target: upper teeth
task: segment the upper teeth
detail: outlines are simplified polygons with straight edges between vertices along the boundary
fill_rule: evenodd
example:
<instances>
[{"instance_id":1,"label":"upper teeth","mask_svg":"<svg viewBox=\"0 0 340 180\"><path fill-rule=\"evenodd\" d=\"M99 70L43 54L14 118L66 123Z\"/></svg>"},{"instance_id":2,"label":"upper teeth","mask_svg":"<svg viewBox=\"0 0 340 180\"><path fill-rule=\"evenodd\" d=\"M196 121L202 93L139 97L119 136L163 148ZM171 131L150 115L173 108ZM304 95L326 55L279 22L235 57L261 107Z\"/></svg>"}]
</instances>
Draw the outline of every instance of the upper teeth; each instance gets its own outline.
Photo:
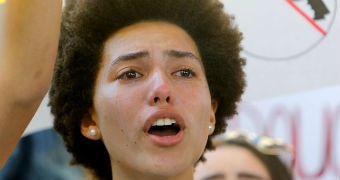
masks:
<instances>
[{"instance_id":1,"label":"upper teeth","mask_svg":"<svg viewBox=\"0 0 340 180\"><path fill-rule=\"evenodd\" d=\"M166 118L161 118L163 119L159 119L152 124L152 126L164 126L174 124L176 123L176 121L172 119Z\"/></svg>"}]
</instances>

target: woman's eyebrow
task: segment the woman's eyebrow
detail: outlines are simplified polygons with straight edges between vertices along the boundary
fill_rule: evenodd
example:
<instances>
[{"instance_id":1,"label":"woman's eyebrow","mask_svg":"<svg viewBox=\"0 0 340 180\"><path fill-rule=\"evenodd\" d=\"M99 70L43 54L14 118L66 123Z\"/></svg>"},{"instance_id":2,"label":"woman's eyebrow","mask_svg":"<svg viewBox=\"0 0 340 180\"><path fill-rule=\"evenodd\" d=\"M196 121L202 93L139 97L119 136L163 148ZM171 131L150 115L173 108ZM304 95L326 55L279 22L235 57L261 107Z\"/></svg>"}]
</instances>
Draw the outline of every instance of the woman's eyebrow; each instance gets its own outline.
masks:
<instances>
[{"instance_id":1,"label":"woman's eyebrow","mask_svg":"<svg viewBox=\"0 0 340 180\"><path fill-rule=\"evenodd\" d=\"M247 178L249 180L265 180L264 178L258 175L252 173L242 172L240 173L239 173L237 177L240 178Z\"/></svg>"},{"instance_id":2,"label":"woman's eyebrow","mask_svg":"<svg viewBox=\"0 0 340 180\"><path fill-rule=\"evenodd\" d=\"M190 52L186 51L174 50L167 50L166 53L167 56L181 58L191 58L196 60L201 61L199 57L198 57L194 54Z\"/></svg>"},{"instance_id":3,"label":"woman's eyebrow","mask_svg":"<svg viewBox=\"0 0 340 180\"><path fill-rule=\"evenodd\" d=\"M205 177L200 180L221 180L225 179L225 178L224 174L220 173L215 173L217 174L213 174Z\"/></svg>"},{"instance_id":4,"label":"woman's eyebrow","mask_svg":"<svg viewBox=\"0 0 340 180\"><path fill-rule=\"evenodd\" d=\"M134 52L121 55L113 59L112 60L111 67L119 63L120 62L124 61L128 61L135 60L141 58L146 57L150 55L148 51L137 51L139 52Z\"/></svg>"},{"instance_id":5,"label":"woman's eyebrow","mask_svg":"<svg viewBox=\"0 0 340 180\"><path fill-rule=\"evenodd\" d=\"M150 56L150 53L147 51L140 51L136 52L128 53L120 55L117 57L112 59L111 67L123 61L128 61L135 60L141 58ZM196 60L200 62L201 62L200 58L195 55L192 53L187 51L173 50L167 50L165 53L166 56L180 58L187 58Z\"/></svg>"}]
</instances>

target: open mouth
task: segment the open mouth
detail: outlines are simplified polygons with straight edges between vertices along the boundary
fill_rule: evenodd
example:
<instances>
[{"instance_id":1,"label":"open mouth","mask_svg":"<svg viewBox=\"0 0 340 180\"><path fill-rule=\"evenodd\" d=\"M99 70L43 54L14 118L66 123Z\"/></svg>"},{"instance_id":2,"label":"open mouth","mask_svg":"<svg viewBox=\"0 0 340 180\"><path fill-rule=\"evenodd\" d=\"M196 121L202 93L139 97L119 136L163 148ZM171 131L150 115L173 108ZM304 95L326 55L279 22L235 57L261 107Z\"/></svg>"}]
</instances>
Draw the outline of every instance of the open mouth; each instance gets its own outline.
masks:
<instances>
[{"instance_id":1,"label":"open mouth","mask_svg":"<svg viewBox=\"0 0 340 180\"><path fill-rule=\"evenodd\" d=\"M161 118L163 119L158 119L158 120L154 122L148 131L148 133L153 135L160 136L173 136L177 134L180 130L180 127L175 120L167 118Z\"/></svg>"}]
</instances>

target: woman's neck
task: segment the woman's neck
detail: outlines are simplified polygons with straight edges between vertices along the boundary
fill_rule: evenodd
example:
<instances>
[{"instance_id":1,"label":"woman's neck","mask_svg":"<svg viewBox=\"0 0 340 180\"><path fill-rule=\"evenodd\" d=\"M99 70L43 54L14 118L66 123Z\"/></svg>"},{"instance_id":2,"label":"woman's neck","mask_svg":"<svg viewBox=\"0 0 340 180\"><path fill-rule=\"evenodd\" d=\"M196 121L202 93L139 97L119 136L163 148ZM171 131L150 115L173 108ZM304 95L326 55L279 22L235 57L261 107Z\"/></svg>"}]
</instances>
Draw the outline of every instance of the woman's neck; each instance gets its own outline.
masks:
<instances>
[{"instance_id":1,"label":"woman's neck","mask_svg":"<svg viewBox=\"0 0 340 180\"><path fill-rule=\"evenodd\" d=\"M141 173L130 171L121 171L112 169L112 172L113 180L193 180L193 175L194 169L195 168L191 167L186 170L178 174L170 175L163 174L147 173L143 172Z\"/></svg>"}]
</instances>

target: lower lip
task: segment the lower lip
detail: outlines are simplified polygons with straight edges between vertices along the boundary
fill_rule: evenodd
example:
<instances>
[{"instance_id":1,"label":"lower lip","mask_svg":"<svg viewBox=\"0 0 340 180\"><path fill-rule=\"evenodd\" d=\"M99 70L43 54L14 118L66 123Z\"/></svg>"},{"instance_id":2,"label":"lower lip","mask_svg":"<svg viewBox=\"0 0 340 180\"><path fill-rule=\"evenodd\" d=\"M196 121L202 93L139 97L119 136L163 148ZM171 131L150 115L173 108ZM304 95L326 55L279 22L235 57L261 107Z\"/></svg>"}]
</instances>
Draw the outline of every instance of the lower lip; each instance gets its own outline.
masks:
<instances>
[{"instance_id":1,"label":"lower lip","mask_svg":"<svg viewBox=\"0 0 340 180\"><path fill-rule=\"evenodd\" d=\"M184 133L181 129L176 135L170 136L160 136L149 134L148 133L148 137L152 140L151 141L159 146L173 146L179 143L183 139Z\"/></svg>"}]
</instances>

